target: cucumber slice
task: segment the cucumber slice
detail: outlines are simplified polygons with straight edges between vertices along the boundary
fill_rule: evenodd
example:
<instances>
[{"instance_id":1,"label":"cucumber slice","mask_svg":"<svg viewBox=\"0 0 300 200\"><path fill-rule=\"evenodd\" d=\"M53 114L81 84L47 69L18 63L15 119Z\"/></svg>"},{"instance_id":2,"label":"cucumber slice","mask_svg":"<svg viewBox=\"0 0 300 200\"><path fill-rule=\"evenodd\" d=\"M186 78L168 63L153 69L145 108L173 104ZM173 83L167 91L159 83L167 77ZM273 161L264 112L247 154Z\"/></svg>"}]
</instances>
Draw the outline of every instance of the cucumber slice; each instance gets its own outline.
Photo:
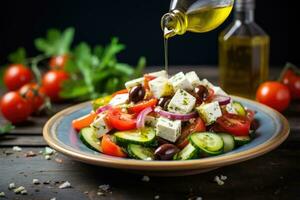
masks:
<instances>
[{"instance_id":1,"label":"cucumber slice","mask_svg":"<svg viewBox=\"0 0 300 200\"><path fill-rule=\"evenodd\" d=\"M234 137L232 135L225 133L218 133L218 135L222 137L224 144L223 150L224 152L228 152L234 149L235 148L235 144Z\"/></svg>"},{"instance_id":2,"label":"cucumber slice","mask_svg":"<svg viewBox=\"0 0 300 200\"><path fill-rule=\"evenodd\" d=\"M223 151L223 149L224 143L222 139L218 134L210 132L202 132L198 133L193 133L190 137L190 141L193 146L204 152L204 154L212 155L216 155L222 153Z\"/></svg>"},{"instance_id":3,"label":"cucumber slice","mask_svg":"<svg viewBox=\"0 0 300 200\"><path fill-rule=\"evenodd\" d=\"M142 160L154 160L155 158L154 154L154 150L150 148L144 147L140 145L134 144L129 144L127 148L127 151L130 157Z\"/></svg>"},{"instance_id":4,"label":"cucumber slice","mask_svg":"<svg viewBox=\"0 0 300 200\"><path fill-rule=\"evenodd\" d=\"M233 101L232 105L233 107L236 111L238 115L242 116L246 116L247 113L244 107L241 103L234 101Z\"/></svg>"},{"instance_id":5,"label":"cucumber slice","mask_svg":"<svg viewBox=\"0 0 300 200\"><path fill-rule=\"evenodd\" d=\"M116 132L114 135L117 143L123 146L127 146L129 144L137 144L145 146L154 146L156 143L156 139L155 141L156 136L154 128L149 127L145 127L147 128L133 130Z\"/></svg>"},{"instance_id":6,"label":"cucumber slice","mask_svg":"<svg viewBox=\"0 0 300 200\"><path fill-rule=\"evenodd\" d=\"M79 134L80 140L88 147L93 150L100 152L102 152L101 145L100 146L100 141L97 137L97 135L94 130L94 129L90 127L82 128Z\"/></svg>"},{"instance_id":7,"label":"cucumber slice","mask_svg":"<svg viewBox=\"0 0 300 200\"><path fill-rule=\"evenodd\" d=\"M234 136L235 143L237 146L241 146L250 142L251 140L252 139L248 136Z\"/></svg>"},{"instance_id":8,"label":"cucumber slice","mask_svg":"<svg viewBox=\"0 0 300 200\"><path fill-rule=\"evenodd\" d=\"M196 157L197 157L198 153L198 150L190 143L186 146L178 153L174 159L177 160L187 160L192 159Z\"/></svg>"}]
</instances>

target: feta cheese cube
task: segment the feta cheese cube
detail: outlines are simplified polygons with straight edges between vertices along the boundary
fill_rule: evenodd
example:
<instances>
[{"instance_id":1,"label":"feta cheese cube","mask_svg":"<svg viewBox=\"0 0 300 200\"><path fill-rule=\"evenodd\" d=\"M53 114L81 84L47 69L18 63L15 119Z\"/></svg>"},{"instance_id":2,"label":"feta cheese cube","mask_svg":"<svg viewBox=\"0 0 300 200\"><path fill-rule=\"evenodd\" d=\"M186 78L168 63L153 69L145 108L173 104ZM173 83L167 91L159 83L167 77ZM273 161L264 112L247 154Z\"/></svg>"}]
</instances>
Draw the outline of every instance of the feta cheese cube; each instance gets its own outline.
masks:
<instances>
[{"instance_id":1,"label":"feta cheese cube","mask_svg":"<svg viewBox=\"0 0 300 200\"><path fill-rule=\"evenodd\" d=\"M201 85L208 86L206 87L212 88L215 86L206 79L202 79L204 80L201 80Z\"/></svg>"},{"instance_id":2,"label":"feta cheese cube","mask_svg":"<svg viewBox=\"0 0 300 200\"><path fill-rule=\"evenodd\" d=\"M196 102L196 98L184 90L180 89L179 89L172 98L169 104L168 105L168 111L176 113L185 114L186 114L192 111L194 107Z\"/></svg>"},{"instance_id":3,"label":"feta cheese cube","mask_svg":"<svg viewBox=\"0 0 300 200\"><path fill-rule=\"evenodd\" d=\"M161 118L158 118L156 128L156 135L162 138L171 142L175 142L177 140L181 133L181 122L180 120L176 120L174 121L163 117L159 117Z\"/></svg>"},{"instance_id":4,"label":"feta cheese cube","mask_svg":"<svg viewBox=\"0 0 300 200\"><path fill-rule=\"evenodd\" d=\"M162 71L153 72L148 74L148 75L156 77L163 77L168 78L168 75L166 71L164 70L160 70Z\"/></svg>"},{"instance_id":5,"label":"feta cheese cube","mask_svg":"<svg viewBox=\"0 0 300 200\"><path fill-rule=\"evenodd\" d=\"M125 104L128 100L129 96L127 92L126 94L119 94L115 96L110 100L109 104L113 106L122 105L120 104Z\"/></svg>"},{"instance_id":6,"label":"feta cheese cube","mask_svg":"<svg viewBox=\"0 0 300 200\"><path fill-rule=\"evenodd\" d=\"M214 94L219 95L228 96L228 94L223 90L219 87L218 86L214 86L212 89L214 90Z\"/></svg>"},{"instance_id":7,"label":"feta cheese cube","mask_svg":"<svg viewBox=\"0 0 300 200\"><path fill-rule=\"evenodd\" d=\"M195 87L201 84L200 80L196 73L194 72L196 71L192 71L185 74L185 75L187 79L193 87Z\"/></svg>"},{"instance_id":8,"label":"feta cheese cube","mask_svg":"<svg viewBox=\"0 0 300 200\"><path fill-rule=\"evenodd\" d=\"M159 98L163 96L168 96L172 94L173 93L173 89L169 82L168 83L168 79L164 77L159 77L149 81L150 92L151 91L154 97Z\"/></svg>"},{"instance_id":9,"label":"feta cheese cube","mask_svg":"<svg viewBox=\"0 0 300 200\"><path fill-rule=\"evenodd\" d=\"M218 102L216 100L215 102L207 103L208 104L203 104L197 107L196 109L198 112L201 118L205 121L206 125L209 125L216 121L217 118L223 115L222 114L222 113Z\"/></svg>"},{"instance_id":10,"label":"feta cheese cube","mask_svg":"<svg viewBox=\"0 0 300 200\"><path fill-rule=\"evenodd\" d=\"M133 87L138 85L142 85L144 82L144 78L142 77L140 78L139 78L132 80L126 82L125 85L125 86L128 90Z\"/></svg>"},{"instance_id":11,"label":"feta cheese cube","mask_svg":"<svg viewBox=\"0 0 300 200\"><path fill-rule=\"evenodd\" d=\"M225 106L226 111L229 113L233 114L237 114L237 113L232 104L232 102L231 102Z\"/></svg>"},{"instance_id":12,"label":"feta cheese cube","mask_svg":"<svg viewBox=\"0 0 300 200\"><path fill-rule=\"evenodd\" d=\"M111 129L111 127L107 124L106 119L106 117L107 113L105 112L98 114L96 118L92 123L90 126L94 129L96 133L98 138L102 137L104 134L108 133Z\"/></svg>"},{"instance_id":13,"label":"feta cheese cube","mask_svg":"<svg viewBox=\"0 0 300 200\"><path fill-rule=\"evenodd\" d=\"M146 116L145 120L145 124L152 127L156 127L157 122L157 118L154 117L149 115L147 116Z\"/></svg>"},{"instance_id":14,"label":"feta cheese cube","mask_svg":"<svg viewBox=\"0 0 300 200\"><path fill-rule=\"evenodd\" d=\"M179 72L169 79L169 80L173 87L176 92L179 89L190 90L194 89L193 88L191 84L186 77L183 72Z\"/></svg>"}]
</instances>

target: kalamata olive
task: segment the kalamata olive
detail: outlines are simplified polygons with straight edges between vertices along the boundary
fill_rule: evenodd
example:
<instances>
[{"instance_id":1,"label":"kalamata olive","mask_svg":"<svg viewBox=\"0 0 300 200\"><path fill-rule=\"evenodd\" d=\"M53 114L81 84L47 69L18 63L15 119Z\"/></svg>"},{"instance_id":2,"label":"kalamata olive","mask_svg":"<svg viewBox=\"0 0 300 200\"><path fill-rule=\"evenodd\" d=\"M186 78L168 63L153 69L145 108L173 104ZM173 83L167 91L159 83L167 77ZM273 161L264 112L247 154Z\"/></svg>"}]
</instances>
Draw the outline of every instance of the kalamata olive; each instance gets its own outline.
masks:
<instances>
[{"instance_id":1,"label":"kalamata olive","mask_svg":"<svg viewBox=\"0 0 300 200\"><path fill-rule=\"evenodd\" d=\"M144 87L142 85L138 85L133 87L132 87L129 92L129 102L133 102L136 103L144 99L145 93L146 93Z\"/></svg>"},{"instance_id":2,"label":"kalamata olive","mask_svg":"<svg viewBox=\"0 0 300 200\"><path fill-rule=\"evenodd\" d=\"M160 106L163 110L167 110L167 107L171 99L170 97L164 97L160 98L158 102L158 106Z\"/></svg>"},{"instance_id":3,"label":"kalamata olive","mask_svg":"<svg viewBox=\"0 0 300 200\"><path fill-rule=\"evenodd\" d=\"M198 96L200 100L205 101L209 95L208 89L204 86L202 85L198 85L200 86L195 87L194 91L197 96Z\"/></svg>"},{"instance_id":4,"label":"kalamata olive","mask_svg":"<svg viewBox=\"0 0 300 200\"><path fill-rule=\"evenodd\" d=\"M164 144L160 146L155 150L155 153L154 153L157 159L162 160L172 160L175 154L179 152L179 150L175 145L171 144Z\"/></svg>"}]
</instances>

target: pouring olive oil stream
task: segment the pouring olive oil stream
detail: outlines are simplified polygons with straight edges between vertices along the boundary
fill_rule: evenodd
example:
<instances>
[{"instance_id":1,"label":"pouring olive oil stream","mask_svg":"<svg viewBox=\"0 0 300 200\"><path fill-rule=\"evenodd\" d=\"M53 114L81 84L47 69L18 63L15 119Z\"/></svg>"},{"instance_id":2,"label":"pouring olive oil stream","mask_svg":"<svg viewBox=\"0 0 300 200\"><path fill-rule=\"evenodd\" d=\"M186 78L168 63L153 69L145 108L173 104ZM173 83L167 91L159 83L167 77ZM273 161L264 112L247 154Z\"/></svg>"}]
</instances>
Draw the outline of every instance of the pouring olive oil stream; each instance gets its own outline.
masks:
<instances>
[{"instance_id":1,"label":"pouring olive oil stream","mask_svg":"<svg viewBox=\"0 0 300 200\"><path fill-rule=\"evenodd\" d=\"M168 39L176 35L183 35L187 31L199 33L207 32L212 30L216 28L225 21L225 20L229 15L232 9L233 5L233 0L172 0L170 6L170 11L164 15L161 19L161 26L163 31L164 41L164 52L165 66L165 70L168 71Z\"/></svg>"}]
</instances>

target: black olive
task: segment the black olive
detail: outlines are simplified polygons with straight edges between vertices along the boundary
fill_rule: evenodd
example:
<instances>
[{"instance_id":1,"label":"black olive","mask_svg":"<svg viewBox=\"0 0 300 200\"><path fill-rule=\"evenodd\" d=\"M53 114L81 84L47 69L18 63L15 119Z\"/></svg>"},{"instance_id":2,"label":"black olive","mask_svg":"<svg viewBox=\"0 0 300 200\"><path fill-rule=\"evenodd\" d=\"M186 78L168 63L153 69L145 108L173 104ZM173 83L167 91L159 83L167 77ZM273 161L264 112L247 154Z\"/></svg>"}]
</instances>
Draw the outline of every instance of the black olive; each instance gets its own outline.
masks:
<instances>
[{"instance_id":1,"label":"black olive","mask_svg":"<svg viewBox=\"0 0 300 200\"><path fill-rule=\"evenodd\" d=\"M204 86L202 85L198 85L200 86L195 87L194 92L198 97L201 101L205 101L209 95L208 89Z\"/></svg>"},{"instance_id":2,"label":"black olive","mask_svg":"<svg viewBox=\"0 0 300 200\"><path fill-rule=\"evenodd\" d=\"M138 102L144 99L146 91L145 93L145 91L144 87L143 87L140 85L136 86L135 86L130 89L129 94L129 102L137 103Z\"/></svg>"},{"instance_id":3,"label":"black olive","mask_svg":"<svg viewBox=\"0 0 300 200\"><path fill-rule=\"evenodd\" d=\"M155 153L154 153L157 159L162 160L172 160L175 154L179 152L179 148L172 144L164 144L160 146L155 150Z\"/></svg>"},{"instance_id":4,"label":"black olive","mask_svg":"<svg viewBox=\"0 0 300 200\"><path fill-rule=\"evenodd\" d=\"M158 102L158 106L160 106L163 110L167 110L167 107L171 100L171 98L169 97L163 97L161 98L160 98Z\"/></svg>"}]
</instances>

